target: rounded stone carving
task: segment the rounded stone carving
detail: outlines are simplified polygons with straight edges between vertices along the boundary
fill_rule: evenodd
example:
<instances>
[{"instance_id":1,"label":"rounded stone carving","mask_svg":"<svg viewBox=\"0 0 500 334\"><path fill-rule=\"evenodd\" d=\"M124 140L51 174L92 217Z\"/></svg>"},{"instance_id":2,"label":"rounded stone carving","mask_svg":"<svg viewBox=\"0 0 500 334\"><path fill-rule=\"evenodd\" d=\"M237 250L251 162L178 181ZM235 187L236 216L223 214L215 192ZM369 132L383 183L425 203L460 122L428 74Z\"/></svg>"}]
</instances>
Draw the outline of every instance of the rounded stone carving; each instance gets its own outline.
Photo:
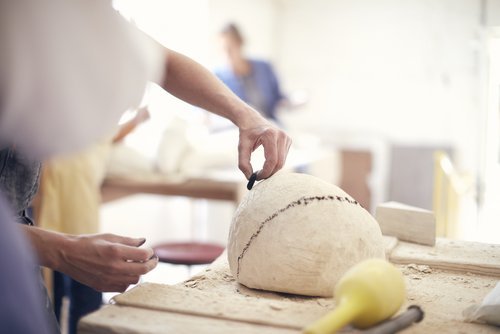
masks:
<instances>
[{"instance_id":1,"label":"rounded stone carving","mask_svg":"<svg viewBox=\"0 0 500 334\"><path fill-rule=\"evenodd\" d=\"M310 175L280 172L256 185L241 202L233 218L228 241L228 258L231 271L238 282L250 288L313 296L332 296L334 286L340 278L350 267L367 258L385 258L382 235L378 223L359 203L341 189Z\"/></svg>"}]
</instances>

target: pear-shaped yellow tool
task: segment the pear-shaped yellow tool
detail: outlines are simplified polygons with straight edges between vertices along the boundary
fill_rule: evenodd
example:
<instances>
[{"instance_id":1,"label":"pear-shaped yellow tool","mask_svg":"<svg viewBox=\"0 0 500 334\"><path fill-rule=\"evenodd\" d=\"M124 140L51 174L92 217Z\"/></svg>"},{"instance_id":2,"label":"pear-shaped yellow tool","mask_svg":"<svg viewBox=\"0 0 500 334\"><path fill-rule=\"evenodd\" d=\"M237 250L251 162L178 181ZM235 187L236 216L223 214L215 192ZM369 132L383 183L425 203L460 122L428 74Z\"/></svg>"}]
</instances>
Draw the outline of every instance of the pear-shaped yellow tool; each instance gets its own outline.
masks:
<instances>
[{"instance_id":1,"label":"pear-shaped yellow tool","mask_svg":"<svg viewBox=\"0 0 500 334\"><path fill-rule=\"evenodd\" d=\"M367 328L389 318L399 310L405 298L405 288L403 274L394 266L383 259L368 259L356 265L346 272L336 285L334 291L334 295L337 305L335 309L305 329L304 334L330 334L335 332L350 323L359 328Z\"/></svg>"}]
</instances>

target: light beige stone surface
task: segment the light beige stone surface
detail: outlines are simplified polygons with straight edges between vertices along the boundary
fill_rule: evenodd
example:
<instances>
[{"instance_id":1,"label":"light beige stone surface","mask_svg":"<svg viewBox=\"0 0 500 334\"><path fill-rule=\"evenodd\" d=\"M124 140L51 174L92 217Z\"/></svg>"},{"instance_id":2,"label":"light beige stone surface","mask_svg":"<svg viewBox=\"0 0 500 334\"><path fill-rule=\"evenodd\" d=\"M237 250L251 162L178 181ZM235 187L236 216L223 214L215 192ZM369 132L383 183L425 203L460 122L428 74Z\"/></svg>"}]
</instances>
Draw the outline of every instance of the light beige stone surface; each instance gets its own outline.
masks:
<instances>
[{"instance_id":1,"label":"light beige stone surface","mask_svg":"<svg viewBox=\"0 0 500 334\"><path fill-rule=\"evenodd\" d=\"M281 334L300 333L300 329L335 307L332 298L309 297L251 289L238 283L230 271L227 254L223 254L207 270L183 283L173 286L150 284L143 284L115 298L116 305L107 306L81 320L79 333L124 333L131 334L148 333L152 334L169 333L229 333L274 333ZM500 246L441 239L432 247L400 242L393 238L383 237L382 250L392 262L397 262L405 277L408 298L400 311L413 304L421 306L425 313L424 320L404 331L404 333L442 333L446 334L467 333L477 333L481 334L500 333L500 329L486 325L463 322L462 311L471 305L479 304L500 278ZM360 333L352 329L346 329L345 333Z\"/></svg>"},{"instance_id":2,"label":"light beige stone surface","mask_svg":"<svg viewBox=\"0 0 500 334\"><path fill-rule=\"evenodd\" d=\"M117 304L110 306L90 315L82 320L82 333L225 333L300 333L300 328L308 324L311 320L331 310L334 306L334 301L329 298L317 298L275 293L250 289L238 284L231 275L224 253L211 267L201 274L179 285L171 286L150 284L141 286L114 298ZM470 305L479 303L482 299L494 286L500 277L446 271L420 264L398 265L404 274L407 288L407 300L400 311L413 304L420 305L425 313L424 321L407 329L404 333L477 333L482 334L499 333L500 330L490 326L463 322L462 311ZM458 259L461 249L461 243L456 252ZM359 333L353 329L344 331L348 333Z\"/></svg>"},{"instance_id":3,"label":"light beige stone surface","mask_svg":"<svg viewBox=\"0 0 500 334\"><path fill-rule=\"evenodd\" d=\"M364 259L376 257L384 258L384 244L379 226L373 217L350 196L338 187L309 175L281 172L255 186L242 201L234 216L230 231L228 250L229 264L233 275L239 283L251 288L313 296L331 296L335 285L340 278L350 267Z\"/></svg>"},{"instance_id":4,"label":"light beige stone surface","mask_svg":"<svg viewBox=\"0 0 500 334\"><path fill-rule=\"evenodd\" d=\"M377 205L375 217L380 226L383 235L394 236L400 240L432 246L435 244L436 236L436 222L434 212L396 202L388 202Z\"/></svg>"},{"instance_id":5,"label":"light beige stone surface","mask_svg":"<svg viewBox=\"0 0 500 334\"><path fill-rule=\"evenodd\" d=\"M294 334L299 333L295 330L283 329L266 326L252 325L244 323L218 319L202 318L184 314L163 312L145 309L113 305L109 305L104 307L96 313L89 315L79 325L79 334L193 334L252 334L256 333L269 334Z\"/></svg>"},{"instance_id":6,"label":"light beige stone surface","mask_svg":"<svg viewBox=\"0 0 500 334\"><path fill-rule=\"evenodd\" d=\"M406 333L449 333L459 334L472 333L476 334L489 333L500 333L500 329L490 326L463 322L462 310L473 304L478 304L494 286L499 277L484 276L468 273L461 273L445 271L422 265L411 265L399 266L403 271L407 285L407 302L403 306L405 310L407 306L414 304L421 306L426 314L424 320L403 332Z\"/></svg>"},{"instance_id":7,"label":"light beige stone surface","mask_svg":"<svg viewBox=\"0 0 500 334\"><path fill-rule=\"evenodd\" d=\"M394 263L403 264L415 263L429 265L433 267L448 270L463 272L467 272L500 277L500 245L488 244L474 242L460 241L438 238L434 247L427 246L404 242L399 242L390 255L390 261Z\"/></svg>"},{"instance_id":8,"label":"light beige stone surface","mask_svg":"<svg viewBox=\"0 0 500 334\"><path fill-rule=\"evenodd\" d=\"M311 302L307 302L308 298L295 297L291 298L278 297L273 299L268 299L264 297L250 297L243 292L237 290L232 293L208 289L198 289L193 293L192 283L185 286L173 286L148 283L141 285L122 295L115 297L115 301L119 305L130 306L168 312L175 312L209 318L218 318L246 323L271 326L279 328L300 330L306 324L312 322L334 306L332 300L322 300L315 299Z\"/></svg>"}]
</instances>

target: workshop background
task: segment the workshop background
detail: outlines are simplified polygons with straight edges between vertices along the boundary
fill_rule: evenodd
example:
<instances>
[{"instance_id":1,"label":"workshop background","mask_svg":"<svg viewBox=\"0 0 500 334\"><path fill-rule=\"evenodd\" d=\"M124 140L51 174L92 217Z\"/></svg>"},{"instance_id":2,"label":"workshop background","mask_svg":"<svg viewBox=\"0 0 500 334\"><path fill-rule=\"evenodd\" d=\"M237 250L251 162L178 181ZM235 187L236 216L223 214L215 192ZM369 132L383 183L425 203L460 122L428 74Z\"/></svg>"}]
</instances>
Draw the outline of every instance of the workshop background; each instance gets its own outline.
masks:
<instances>
[{"instance_id":1,"label":"workshop background","mask_svg":"<svg viewBox=\"0 0 500 334\"><path fill-rule=\"evenodd\" d=\"M435 211L437 218L446 216L453 226L442 233L453 238L500 243L499 205L500 195L500 0L355 0L146 0L140 1L116 0L113 5L128 19L165 46L184 53L210 68L215 68L220 59L217 49L217 34L224 24L232 21L240 27L246 39L245 50L249 56L271 61L280 79L283 91L292 99L307 101L293 110L281 110L280 115L284 126L300 149L315 146L332 153L333 157L316 174L341 185L373 212L378 204L393 200ZM235 204L222 201L196 200L184 197L138 194L104 204L101 209L101 230L125 235L146 237L149 246L166 241L197 239L225 244ZM143 100L149 107L151 119L126 139L126 145L140 153L146 160L155 158L165 130L181 119L204 127L206 114L170 96L152 84ZM185 277L187 269L163 264L146 276L146 280L176 282ZM196 137L200 133L193 130L187 135Z\"/></svg>"}]
</instances>

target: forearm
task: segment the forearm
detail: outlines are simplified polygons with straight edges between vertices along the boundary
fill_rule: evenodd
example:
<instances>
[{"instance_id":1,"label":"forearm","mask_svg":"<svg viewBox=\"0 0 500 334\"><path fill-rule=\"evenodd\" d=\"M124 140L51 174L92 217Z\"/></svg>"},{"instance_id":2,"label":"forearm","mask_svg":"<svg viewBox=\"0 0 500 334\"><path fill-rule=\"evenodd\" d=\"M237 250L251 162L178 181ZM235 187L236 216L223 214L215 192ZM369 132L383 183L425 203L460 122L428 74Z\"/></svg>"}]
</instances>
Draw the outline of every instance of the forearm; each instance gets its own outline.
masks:
<instances>
[{"instance_id":1,"label":"forearm","mask_svg":"<svg viewBox=\"0 0 500 334\"><path fill-rule=\"evenodd\" d=\"M133 119L129 121L120 126L120 127L117 134L113 137L112 141L113 143L117 143L121 141L126 137L138 126L138 121L137 123L136 119Z\"/></svg>"},{"instance_id":2,"label":"forearm","mask_svg":"<svg viewBox=\"0 0 500 334\"><path fill-rule=\"evenodd\" d=\"M185 56L169 49L166 77L162 85L163 88L176 97L189 103L219 115L228 119L241 129L251 126L260 115L240 99L209 71L193 60Z\"/></svg>"},{"instance_id":3,"label":"forearm","mask_svg":"<svg viewBox=\"0 0 500 334\"><path fill-rule=\"evenodd\" d=\"M23 225L21 227L30 240L35 251L38 256L39 264L68 275L74 279L99 291L125 291L129 285L137 283L140 277L154 268L158 261L157 257L153 257L154 253L151 248L139 248L146 240L142 238L131 238L108 234L84 235L76 236L58 233Z\"/></svg>"},{"instance_id":4,"label":"forearm","mask_svg":"<svg viewBox=\"0 0 500 334\"><path fill-rule=\"evenodd\" d=\"M264 166L257 173L257 180L269 177L283 167L291 142L290 138L281 130L266 120L256 111L241 100L210 72L202 66L189 58L174 51L169 50L165 78L161 86L170 93L180 99L226 118L233 122L240 129L240 135L238 147L239 157L238 165L248 180L253 172L250 160L252 152L260 145L264 146L265 161Z\"/></svg>"},{"instance_id":5,"label":"forearm","mask_svg":"<svg viewBox=\"0 0 500 334\"><path fill-rule=\"evenodd\" d=\"M21 228L30 241L38 259L40 265L56 270L59 270L66 245L69 239L69 236L60 233L44 230L36 227L24 225L20 225Z\"/></svg>"}]
</instances>

